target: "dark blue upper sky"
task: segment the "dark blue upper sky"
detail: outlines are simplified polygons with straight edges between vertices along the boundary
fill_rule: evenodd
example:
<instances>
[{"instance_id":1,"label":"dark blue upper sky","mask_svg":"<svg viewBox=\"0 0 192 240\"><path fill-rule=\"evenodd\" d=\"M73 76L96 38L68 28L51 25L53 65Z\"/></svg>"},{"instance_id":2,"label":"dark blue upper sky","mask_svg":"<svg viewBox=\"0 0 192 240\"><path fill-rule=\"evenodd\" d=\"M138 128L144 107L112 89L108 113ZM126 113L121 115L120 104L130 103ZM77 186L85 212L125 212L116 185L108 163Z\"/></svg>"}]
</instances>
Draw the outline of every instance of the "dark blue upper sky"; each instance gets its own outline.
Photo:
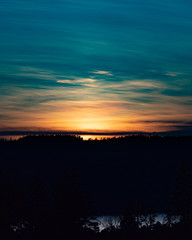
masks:
<instances>
[{"instance_id":1,"label":"dark blue upper sky","mask_svg":"<svg viewBox=\"0 0 192 240\"><path fill-rule=\"evenodd\" d=\"M159 1L145 0L100 0L96 1L86 0L58 0L52 1L38 0L1 0L0 7L0 130L27 129L94 130L114 131L118 130L127 131L133 130L156 131L191 128L192 114L192 31L192 2L187 0L163 0Z\"/></svg>"}]
</instances>

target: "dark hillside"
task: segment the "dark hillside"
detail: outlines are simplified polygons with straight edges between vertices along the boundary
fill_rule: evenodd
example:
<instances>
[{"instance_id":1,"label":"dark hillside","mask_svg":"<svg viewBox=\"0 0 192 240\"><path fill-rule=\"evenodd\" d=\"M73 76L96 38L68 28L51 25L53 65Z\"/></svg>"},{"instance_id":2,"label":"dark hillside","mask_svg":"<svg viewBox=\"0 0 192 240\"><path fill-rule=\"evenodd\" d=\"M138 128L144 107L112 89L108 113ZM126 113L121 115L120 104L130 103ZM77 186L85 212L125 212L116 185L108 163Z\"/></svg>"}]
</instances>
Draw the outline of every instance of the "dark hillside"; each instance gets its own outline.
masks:
<instances>
[{"instance_id":1,"label":"dark hillside","mask_svg":"<svg viewBox=\"0 0 192 240\"><path fill-rule=\"evenodd\" d=\"M127 202L131 201L135 202L142 201L152 205L155 210L163 212L166 208L169 197L172 191L176 175L181 162L187 162L191 164L192 159L191 155L192 137L170 137L148 136L142 135L100 140L84 141L78 136L48 135L42 135L40 136L28 136L16 141L1 141L0 144L1 159L0 163L2 172L9 176L17 185L25 187L32 180L34 176L39 176L44 183L48 190L51 189L58 177L66 169L70 169L77 168L80 174L81 182L83 187L91 191L94 197L97 210L99 214L121 214Z\"/></svg>"}]
</instances>

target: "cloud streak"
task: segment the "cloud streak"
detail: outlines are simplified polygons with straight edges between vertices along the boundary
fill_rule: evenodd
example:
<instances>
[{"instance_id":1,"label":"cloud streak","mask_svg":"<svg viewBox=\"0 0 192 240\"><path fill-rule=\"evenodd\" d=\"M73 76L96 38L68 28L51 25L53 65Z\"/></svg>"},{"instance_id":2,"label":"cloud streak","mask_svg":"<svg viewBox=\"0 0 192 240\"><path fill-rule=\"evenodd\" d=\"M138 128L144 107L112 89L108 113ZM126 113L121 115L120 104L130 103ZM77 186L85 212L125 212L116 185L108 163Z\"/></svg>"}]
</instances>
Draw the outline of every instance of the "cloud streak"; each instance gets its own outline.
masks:
<instances>
[{"instance_id":1,"label":"cloud streak","mask_svg":"<svg viewBox=\"0 0 192 240\"><path fill-rule=\"evenodd\" d=\"M110 71L106 71L96 70L97 71L92 71L92 73L98 75L102 75L113 76L113 75Z\"/></svg>"}]
</instances>

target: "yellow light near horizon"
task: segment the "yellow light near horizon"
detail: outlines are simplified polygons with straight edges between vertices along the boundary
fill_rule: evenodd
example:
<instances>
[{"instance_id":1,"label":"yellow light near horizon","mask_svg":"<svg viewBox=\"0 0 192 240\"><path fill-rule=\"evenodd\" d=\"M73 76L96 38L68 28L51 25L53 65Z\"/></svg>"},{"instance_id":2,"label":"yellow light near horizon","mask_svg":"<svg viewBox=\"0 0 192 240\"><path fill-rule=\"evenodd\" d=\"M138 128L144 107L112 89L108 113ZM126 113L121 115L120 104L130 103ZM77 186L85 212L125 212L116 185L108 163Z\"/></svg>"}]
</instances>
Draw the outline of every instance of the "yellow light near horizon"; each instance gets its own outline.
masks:
<instances>
[{"instance_id":1,"label":"yellow light near horizon","mask_svg":"<svg viewBox=\"0 0 192 240\"><path fill-rule=\"evenodd\" d=\"M4 126L4 129L21 130L44 131L42 130L51 131L70 131L74 132L78 131L97 132L103 132L107 133L120 132L146 131L146 132L174 130L174 119L182 120L183 116L190 121L192 114L189 114L188 109L174 104L167 104L166 108L161 104L148 105L144 107L137 104L130 104L126 105L123 101L51 101L41 104L41 109L34 109L28 112L22 111L18 112L13 110L10 113L7 109L6 115L14 116L15 121L13 122L12 118L5 121L1 120L1 125ZM169 123L170 120L173 120L173 124ZM177 128L176 123L175 125L175 131Z\"/></svg>"},{"instance_id":2,"label":"yellow light near horizon","mask_svg":"<svg viewBox=\"0 0 192 240\"><path fill-rule=\"evenodd\" d=\"M102 117L99 117L99 116L95 118L89 118L87 119L86 117L81 119L78 119L76 122L76 128L80 129L81 130L103 130L109 128L110 128L110 126L108 122L107 124L107 120L102 119Z\"/></svg>"}]
</instances>

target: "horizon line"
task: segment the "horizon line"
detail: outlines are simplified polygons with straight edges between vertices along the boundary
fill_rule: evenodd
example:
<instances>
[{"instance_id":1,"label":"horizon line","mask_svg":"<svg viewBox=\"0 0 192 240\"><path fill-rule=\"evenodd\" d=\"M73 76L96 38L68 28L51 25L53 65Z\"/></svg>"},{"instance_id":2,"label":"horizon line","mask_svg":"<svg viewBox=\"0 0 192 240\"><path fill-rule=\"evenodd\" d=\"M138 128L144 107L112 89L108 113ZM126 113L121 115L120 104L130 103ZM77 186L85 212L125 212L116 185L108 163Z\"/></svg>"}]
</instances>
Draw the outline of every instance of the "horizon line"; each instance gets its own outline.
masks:
<instances>
[{"instance_id":1,"label":"horizon line","mask_svg":"<svg viewBox=\"0 0 192 240\"><path fill-rule=\"evenodd\" d=\"M138 134L151 135L158 135L165 136L163 135L174 136L192 136L192 131L177 130L173 131L165 131L161 132L155 131L151 132L139 131L114 131L110 132L100 131L99 132L95 131L64 131L42 130L38 131L26 130L3 130L5 131L0 131L0 136L14 136L27 135L37 135L46 134L44 135L53 134L73 135L92 135L99 136L103 135L110 136L124 136L133 134L134 135Z\"/></svg>"}]
</instances>

